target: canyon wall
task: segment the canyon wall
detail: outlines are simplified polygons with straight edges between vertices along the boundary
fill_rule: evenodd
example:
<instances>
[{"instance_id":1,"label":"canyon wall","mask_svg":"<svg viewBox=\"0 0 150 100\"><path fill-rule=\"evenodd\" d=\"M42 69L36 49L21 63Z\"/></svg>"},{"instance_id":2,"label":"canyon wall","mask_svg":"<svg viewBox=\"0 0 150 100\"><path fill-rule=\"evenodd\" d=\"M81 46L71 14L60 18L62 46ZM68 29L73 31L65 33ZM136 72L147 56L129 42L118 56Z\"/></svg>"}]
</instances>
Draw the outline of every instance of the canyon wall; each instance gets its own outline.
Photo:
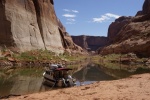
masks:
<instances>
[{"instance_id":1,"label":"canyon wall","mask_svg":"<svg viewBox=\"0 0 150 100\"><path fill-rule=\"evenodd\" d=\"M95 51L100 47L106 46L108 43L108 38L107 37L93 36L88 36L83 35L79 36L72 36L72 38L74 42L75 43L83 48L83 49L91 51Z\"/></svg>"},{"instance_id":2,"label":"canyon wall","mask_svg":"<svg viewBox=\"0 0 150 100\"><path fill-rule=\"evenodd\" d=\"M67 49L71 49L79 51L82 51L81 48L74 44L70 36L67 34L65 29L61 22L58 19L55 13L53 0L0 0L0 23L0 45L3 49L3 47L11 49L13 51L26 51L38 49L42 49L45 50L45 49L58 53L62 53ZM70 43L67 42L69 41Z\"/></svg>"},{"instance_id":3,"label":"canyon wall","mask_svg":"<svg viewBox=\"0 0 150 100\"><path fill-rule=\"evenodd\" d=\"M108 34L109 42L111 43L110 45L100 49L99 52L99 54L106 55L106 54L119 53L127 53L131 52L137 54L138 56L145 57L150 57L150 0L145 0L142 11L140 11L135 15L137 16L131 17L119 17L121 18L114 20L116 21L112 23L109 28Z\"/></svg>"}]
</instances>

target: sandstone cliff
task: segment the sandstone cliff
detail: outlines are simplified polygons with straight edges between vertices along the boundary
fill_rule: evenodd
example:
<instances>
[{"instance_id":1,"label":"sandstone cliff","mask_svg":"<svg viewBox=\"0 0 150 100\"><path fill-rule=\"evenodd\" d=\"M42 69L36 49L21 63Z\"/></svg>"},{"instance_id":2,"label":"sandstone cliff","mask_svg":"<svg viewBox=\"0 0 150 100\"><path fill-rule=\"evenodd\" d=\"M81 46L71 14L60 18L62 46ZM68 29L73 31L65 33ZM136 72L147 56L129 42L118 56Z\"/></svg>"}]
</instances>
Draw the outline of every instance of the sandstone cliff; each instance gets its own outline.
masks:
<instances>
[{"instance_id":1,"label":"sandstone cliff","mask_svg":"<svg viewBox=\"0 0 150 100\"><path fill-rule=\"evenodd\" d=\"M83 35L79 36L72 36L72 38L74 42L75 43L83 48L83 49L91 51L95 51L100 47L106 46L108 43L108 38L107 37L93 36L88 36Z\"/></svg>"},{"instance_id":2,"label":"sandstone cliff","mask_svg":"<svg viewBox=\"0 0 150 100\"><path fill-rule=\"evenodd\" d=\"M66 49L74 49L80 51L81 51L81 48L80 48L73 43L70 36L66 35L66 32L64 27L58 19L55 13L55 11L53 5L54 4L53 0L0 0L0 27L0 46L10 48L11 50L26 51L37 49L46 49L55 52L59 53L63 53ZM69 40L70 44L68 42Z\"/></svg>"},{"instance_id":3,"label":"sandstone cliff","mask_svg":"<svg viewBox=\"0 0 150 100\"><path fill-rule=\"evenodd\" d=\"M115 42L115 38L118 34L119 32L122 28L122 27L131 22L131 18L133 17L129 17L123 16L115 20L115 22L112 22L109 27L108 30L108 35L109 43L111 43Z\"/></svg>"},{"instance_id":4,"label":"sandstone cliff","mask_svg":"<svg viewBox=\"0 0 150 100\"><path fill-rule=\"evenodd\" d=\"M135 17L122 17L118 19L110 25L108 35L109 40L111 44L111 45L108 46L103 48L104 49L99 50L99 53L105 55L105 54L118 53L127 53L132 52L138 55L139 56L149 57L150 55L150 0L145 0L143 7L143 10L138 12Z\"/></svg>"}]
</instances>

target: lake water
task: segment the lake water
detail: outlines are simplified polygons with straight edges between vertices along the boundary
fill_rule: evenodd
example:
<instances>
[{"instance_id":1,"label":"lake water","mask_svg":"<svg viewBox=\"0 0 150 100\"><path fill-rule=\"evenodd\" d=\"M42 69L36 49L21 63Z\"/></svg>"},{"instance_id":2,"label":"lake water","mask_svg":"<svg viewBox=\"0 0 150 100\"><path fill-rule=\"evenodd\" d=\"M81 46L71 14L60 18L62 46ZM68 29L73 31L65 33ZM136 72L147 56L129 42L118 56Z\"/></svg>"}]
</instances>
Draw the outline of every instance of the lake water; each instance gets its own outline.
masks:
<instances>
[{"instance_id":1,"label":"lake water","mask_svg":"<svg viewBox=\"0 0 150 100\"><path fill-rule=\"evenodd\" d=\"M44 71L44 67L26 67L22 68L18 68L6 70L5 68L1 68L0 71L0 97L6 96L12 94L18 95L27 94L38 92L47 91L52 89L51 87L48 87L42 84L43 80L43 79L42 75ZM80 67L75 70L71 71L70 73L77 81L77 86L83 85L90 84L94 82L99 81L114 80L127 77L134 74L145 73L145 72L149 73L150 71L150 69L147 69L139 68L135 70L131 70L133 71L127 69L118 67L119 68L114 69L106 67L101 66L96 64L90 63L88 63L88 64L81 68ZM52 88L54 89L56 88Z\"/></svg>"}]
</instances>

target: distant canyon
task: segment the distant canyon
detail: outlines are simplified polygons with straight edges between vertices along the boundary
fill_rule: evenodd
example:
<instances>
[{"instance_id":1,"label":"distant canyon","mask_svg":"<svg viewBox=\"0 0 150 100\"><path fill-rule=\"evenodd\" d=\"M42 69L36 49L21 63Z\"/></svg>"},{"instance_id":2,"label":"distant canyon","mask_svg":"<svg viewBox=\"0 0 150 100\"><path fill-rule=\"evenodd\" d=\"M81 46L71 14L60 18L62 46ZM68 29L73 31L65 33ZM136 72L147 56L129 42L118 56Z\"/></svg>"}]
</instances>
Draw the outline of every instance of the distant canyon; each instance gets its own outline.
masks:
<instances>
[{"instance_id":1,"label":"distant canyon","mask_svg":"<svg viewBox=\"0 0 150 100\"><path fill-rule=\"evenodd\" d=\"M150 57L150 0L145 0L144 4L143 5L142 11L138 11L136 15L134 16L122 16L117 19L113 22L111 23L108 29L108 33L107 37L91 36L72 36L73 40L76 44L80 46L84 49L87 49L91 51L97 51L97 53L103 55L116 53L114 54L120 54L135 53L137 56L142 57Z\"/></svg>"}]
</instances>

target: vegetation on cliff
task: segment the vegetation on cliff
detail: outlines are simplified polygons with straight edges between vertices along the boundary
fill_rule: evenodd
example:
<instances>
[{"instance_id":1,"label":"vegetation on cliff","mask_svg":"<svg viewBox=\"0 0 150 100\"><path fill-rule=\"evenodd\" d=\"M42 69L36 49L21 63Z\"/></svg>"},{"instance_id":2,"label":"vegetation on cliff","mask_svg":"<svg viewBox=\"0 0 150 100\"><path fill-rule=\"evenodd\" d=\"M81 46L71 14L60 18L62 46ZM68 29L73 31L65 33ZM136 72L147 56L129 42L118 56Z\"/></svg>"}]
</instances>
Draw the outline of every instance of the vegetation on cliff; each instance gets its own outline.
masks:
<instances>
[{"instance_id":1,"label":"vegetation on cliff","mask_svg":"<svg viewBox=\"0 0 150 100\"><path fill-rule=\"evenodd\" d=\"M65 53L61 54L57 54L53 52L46 50L35 50L24 52L18 53L14 53L8 50L5 50L0 53L2 53L0 59L0 61L1 65L5 65L9 64L13 66L14 64L17 65L20 63L22 66L22 64L29 65L27 64L36 65L43 65L48 64L46 65L53 63L72 64L76 62L80 62L87 58L87 55L77 54L79 53L74 54L70 54L70 53L66 51Z\"/></svg>"}]
</instances>

